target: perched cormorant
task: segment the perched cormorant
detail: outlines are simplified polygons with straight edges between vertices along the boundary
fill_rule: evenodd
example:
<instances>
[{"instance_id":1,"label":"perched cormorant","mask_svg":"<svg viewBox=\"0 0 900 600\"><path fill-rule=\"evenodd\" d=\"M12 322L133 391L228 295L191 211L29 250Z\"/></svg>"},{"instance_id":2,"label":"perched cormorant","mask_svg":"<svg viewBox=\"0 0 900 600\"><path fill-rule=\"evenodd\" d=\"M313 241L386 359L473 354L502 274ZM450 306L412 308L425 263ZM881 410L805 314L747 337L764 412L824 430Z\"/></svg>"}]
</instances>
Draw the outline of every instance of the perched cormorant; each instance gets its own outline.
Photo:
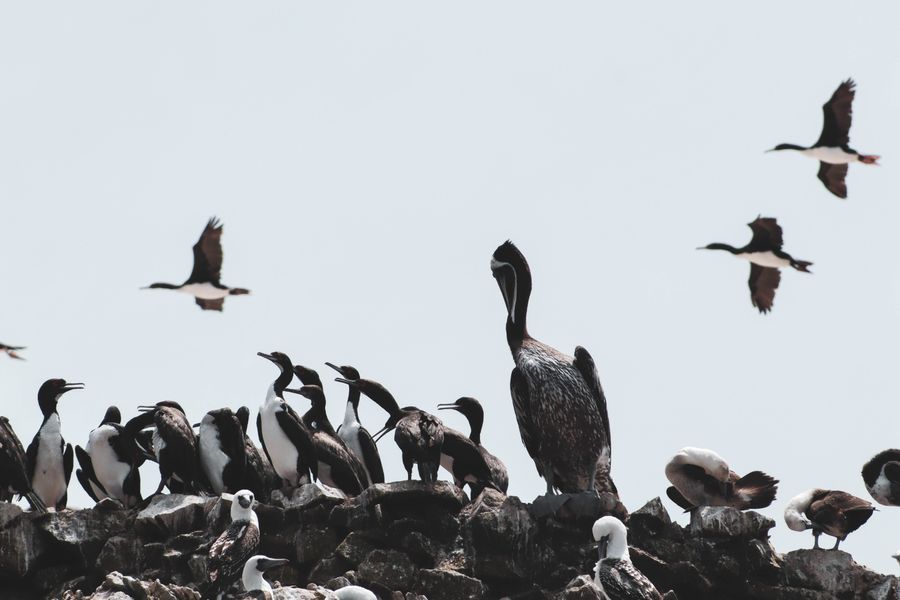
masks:
<instances>
[{"instance_id":1,"label":"perched cormorant","mask_svg":"<svg viewBox=\"0 0 900 600\"><path fill-rule=\"evenodd\" d=\"M11 358L15 359L24 360L24 358L17 354L17 351L23 350L26 348L23 346L12 346L0 343L0 352L7 354Z\"/></svg>"},{"instance_id":2,"label":"perched cormorant","mask_svg":"<svg viewBox=\"0 0 900 600\"><path fill-rule=\"evenodd\" d=\"M811 489L794 497L788 504L784 513L784 519L789 528L795 531L803 531L811 529L814 536L814 548L819 548L818 539L822 532L837 538L833 549L837 550L839 545L849 534L865 524L875 510L874 506L867 501L842 491L818 489Z\"/></svg>"},{"instance_id":3,"label":"perched cormorant","mask_svg":"<svg viewBox=\"0 0 900 600\"><path fill-rule=\"evenodd\" d=\"M377 382L363 378L352 380L344 378L336 378L336 380L358 389L388 413L389 417L385 425L374 437L376 442L391 430L395 430L394 439L401 451L403 464L410 480L412 479L412 470L413 464L417 465L419 476L422 481L432 483L436 481L441 458L441 449L444 442L444 428L440 419L415 407L405 407L401 409L389 391Z\"/></svg>"},{"instance_id":4,"label":"perched cormorant","mask_svg":"<svg viewBox=\"0 0 900 600\"><path fill-rule=\"evenodd\" d=\"M200 466L212 492L219 495L225 492L234 493L245 487L245 474L247 462L244 431L238 418L228 407L207 412L199 425L198 443Z\"/></svg>"},{"instance_id":5,"label":"perched cormorant","mask_svg":"<svg viewBox=\"0 0 900 600\"><path fill-rule=\"evenodd\" d=\"M260 408L257 420L257 432L265 453L277 474L289 488L295 488L301 484L310 483L317 475L317 462L311 434L297 413L285 400L283 394L285 389L294 377L293 367L288 356L280 352L274 352L270 354L259 352L258 355L274 363L279 368L280 374L269 387L266 398Z\"/></svg>"},{"instance_id":6,"label":"perched cormorant","mask_svg":"<svg viewBox=\"0 0 900 600\"><path fill-rule=\"evenodd\" d=\"M90 497L96 502L106 498L111 498L123 504L127 508L136 507L141 501L139 465L143 462L138 453L132 433L120 424L121 416L119 409L115 406L109 406L99 426L90 432L86 448L75 445L75 454L80 466L76 471L76 477Z\"/></svg>"},{"instance_id":7,"label":"perched cormorant","mask_svg":"<svg viewBox=\"0 0 900 600\"><path fill-rule=\"evenodd\" d=\"M365 470L361 462L347 447L337 435L327 417L325 396L322 388L316 385L306 385L298 389L286 389L285 391L298 394L310 400L312 406L303 419L311 433L316 455L318 480L327 486L339 489L349 496L359 495L366 486L366 477Z\"/></svg>"},{"instance_id":8,"label":"perched cormorant","mask_svg":"<svg viewBox=\"0 0 900 600\"><path fill-rule=\"evenodd\" d=\"M738 476L719 455L711 450L698 448L686 447L673 457L665 468L666 477L673 485L666 490L669 498L683 509L690 510L703 506L729 506L740 510L765 508L774 501L777 491L777 480L760 471L753 471L742 477Z\"/></svg>"},{"instance_id":9,"label":"perched cormorant","mask_svg":"<svg viewBox=\"0 0 900 600\"><path fill-rule=\"evenodd\" d=\"M73 449L71 444L66 444L61 434L57 404L62 395L71 390L79 390L84 388L83 383L69 383L62 379L49 379L43 383L38 392L38 402L43 415L43 421L26 452L28 474L32 489L47 509L61 510L65 508L67 503L67 489L71 476L73 465Z\"/></svg>"},{"instance_id":10,"label":"perched cormorant","mask_svg":"<svg viewBox=\"0 0 900 600\"><path fill-rule=\"evenodd\" d=\"M268 459L264 457L260 450L247 434L250 412L248 407L242 405L235 413L243 431L246 457L245 482L244 487L252 491L257 499L265 500L269 498L272 490L281 488L281 481Z\"/></svg>"},{"instance_id":11,"label":"perched cormorant","mask_svg":"<svg viewBox=\"0 0 900 600\"><path fill-rule=\"evenodd\" d=\"M148 449L159 465L160 483L154 494L160 494L165 486L173 493L194 494L198 492L198 479L199 473L197 455L197 442L196 437L182 407L175 401L161 401L152 406L140 406L141 414L129 421L126 428L135 432L153 425L152 448Z\"/></svg>"},{"instance_id":12,"label":"perched cormorant","mask_svg":"<svg viewBox=\"0 0 900 600\"><path fill-rule=\"evenodd\" d=\"M492 481L499 490L506 493L508 488L508 474L505 464L498 458L489 452L481 443L481 434L484 418L483 407L477 399L469 397L462 397L452 403L438 405L438 410L455 410L464 415L468 422L470 427L469 439L476 445L490 471Z\"/></svg>"},{"instance_id":13,"label":"perched cormorant","mask_svg":"<svg viewBox=\"0 0 900 600\"><path fill-rule=\"evenodd\" d=\"M197 304L204 310L211 310L222 311L225 298L230 295L238 295L249 294L249 290L242 288L230 288L220 283L223 254L221 244L221 238L223 227L214 216L208 222L198 241L193 247L194 262L192 271L188 279L184 283L177 285L166 283L154 283L143 289L168 289L186 293L194 296Z\"/></svg>"},{"instance_id":14,"label":"perched cormorant","mask_svg":"<svg viewBox=\"0 0 900 600\"><path fill-rule=\"evenodd\" d=\"M348 396L343 423L337 429L337 434L342 439L353 454L362 461L367 477L367 486L376 483L383 483L385 480L382 462L375 442L368 430L363 427L359 419L358 409L360 398L360 390L353 386L348 386ZM359 372L353 366L340 366L330 363L325 364L337 371L344 379L355 380L360 378Z\"/></svg>"},{"instance_id":15,"label":"perched cormorant","mask_svg":"<svg viewBox=\"0 0 900 600\"><path fill-rule=\"evenodd\" d=\"M515 365L511 374L510 389L520 434L525 447L547 485L547 494L554 494L556 490L568 493L586 491L608 492L618 496L611 475L611 436L606 401L593 360L587 350L578 345L572 358L529 336L526 324L528 303L532 288L531 272L526 259L512 242L508 241L496 248L491 260L491 270L501 290L508 314L506 324L507 340Z\"/></svg>"},{"instance_id":16,"label":"perched cormorant","mask_svg":"<svg viewBox=\"0 0 900 600\"><path fill-rule=\"evenodd\" d=\"M879 504L891 506L900 506L900 450L890 449L879 453L866 463L862 470L862 475L867 490Z\"/></svg>"},{"instance_id":17,"label":"perched cormorant","mask_svg":"<svg viewBox=\"0 0 900 600\"><path fill-rule=\"evenodd\" d=\"M611 600L662 600L663 597L651 582L632 564L628 550L626 526L615 516L604 516L597 520L592 527L593 538L598 544L598 561L594 569L594 583L604 591Z\"/></svg>"},{"instance_id":18,"label":"perched cormorant","mask_svg":"<svg viewBox=\"0 0 900 600\"><path fill-rule=\"evenodd\" d=\"M739 258L747 260L751 263L750 276L748 282L753 306L757 307L762 314L771 311L774 300L775 292L780 282L780 268L789 266L799 271L809 273L808 267L814 263L795 259L782 250L783 241L782 230L775 218L758 218L747 225L754 231L750 243L739 249L724 243L713 243L697 249L724 250Z\"/></svg>"},{"instance_id":19,"label":"perched cormorant","mask_svg":"<svg viewBox=\"0 0 900 600\"><path fill-rule=\"evenodd\" d=\"M26 497L33 510L46 512L46 508L40 498L33 492L30 479L28 474L26 454L21 442L6 417L0 416L0 501L12 502L15 495Z\"/></svg>"},{"instance_id":20,"label":"perched cormorant","mask_svg":"<svg viewBox=\"0 0 900 600\"><path fill-rule=\"evenodd\" d=\"M840 198L847 198L847 189L845 181L849 163L858 162L866 164L877 164L878 155L863 155L849 147L849 131L852 119L852 104L855 94L855 83L849 78L839 86L830 99L823 107L824 123L819 139L813 146L805 147L792 144L781 144L768 151L793 150L820 162L818 177L829 191Z\"/></svg>"},{"instance_id":21,"label":"perched cormorant","mask_svg":"<svg viewBox=\"0 0 900 600\"><path fill-rule=\"evenodd\" d=\"M271 586L262 575L268 570L289 564L289 559L275 559L262 555L255 555L246 561L242 571L241 580L245 591L250 592L266 592L270 593L273 591Z\"/></svg>"},{"instance_id":22,"label":"perched cormorant","mask_svg":"<svg viewBox=\"0 0 900 600\"><path fill-rule=\"evenodd\" d=\"M211 599L223 594L241 574L248 559L256 553L260 540L259 522L253 508L255 498L250 490L241 490L233 496L230 514L232 520L230 525L210 546L207 564L207 580L202 597L206 599Z\"/></svg>"}]
</instances>

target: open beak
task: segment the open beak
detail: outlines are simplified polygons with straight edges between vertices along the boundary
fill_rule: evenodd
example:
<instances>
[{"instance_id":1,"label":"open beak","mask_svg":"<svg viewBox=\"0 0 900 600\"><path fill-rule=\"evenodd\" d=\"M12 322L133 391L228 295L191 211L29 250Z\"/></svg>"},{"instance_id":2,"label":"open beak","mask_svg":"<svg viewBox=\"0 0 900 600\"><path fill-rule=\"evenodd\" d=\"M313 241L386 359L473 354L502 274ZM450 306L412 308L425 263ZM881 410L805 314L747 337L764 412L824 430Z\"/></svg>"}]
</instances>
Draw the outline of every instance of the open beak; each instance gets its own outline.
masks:
<instances>
[{"instance_id":1,"label":"open beak","mask_svg":"<svg viewBox=\"0 0 900 600\"><path fill-rule=\"evenodd\" d=\"M385 435L392 429L386 426L385 426L374 435L373 438L376 443Z\"/></svg>"},{"instance_id":2,"label":"open beak","mask_svg":"<svg viewBox=\"0 0 900 600\"><path fill-rule=\"evenodd\" d=\"M458 406L454 403L445 403L441 404L437 405L438 410L444 410L448 409L453 410L458 410Z\"/></svg>"},{"instance_id":3,"label":"open beak","mask_svg":"<svg viewBox=\"0 0 900 600\"><path fill-rule=\"evenodd\" d=\"M156 410L157 406L140 405L137 407L140 412L148 412Z\"/></svg>"},{"instance_id":4,"label":"open beak","mask_svg":"<svg viewBox=\"0 0 900 600\"><path fill-rule=\"evenodd\" d=\"M63 392L75 390L80 390L84 389L84 383L66 383L63 387Z\"/></svg>"}]
</instances>

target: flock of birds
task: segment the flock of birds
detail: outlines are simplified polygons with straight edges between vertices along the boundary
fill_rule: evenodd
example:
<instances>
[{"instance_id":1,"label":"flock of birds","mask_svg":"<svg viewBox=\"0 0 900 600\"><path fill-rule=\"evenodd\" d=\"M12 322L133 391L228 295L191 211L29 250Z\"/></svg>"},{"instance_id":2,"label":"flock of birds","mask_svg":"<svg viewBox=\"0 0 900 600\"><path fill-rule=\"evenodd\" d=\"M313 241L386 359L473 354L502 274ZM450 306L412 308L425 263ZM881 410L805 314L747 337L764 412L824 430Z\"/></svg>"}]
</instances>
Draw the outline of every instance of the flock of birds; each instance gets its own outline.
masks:
<instances>
[{"instance_id":1,"label":"flock of birds","mask_svg":"<svg viewBox=\"0 0 900 600\"><path fill-rule=\"evenodd\" d=\"M109 498L129 508L143 506L166 488L173 493L233 494L230 525L209 548L209 577L203 593L207 599L222 595L239 577L248 592L271 590L261 573L286 562L256 554L261 534L253 506L257 498L266 502L275 489L287 494L299 486L317 481L353 497L386 478L376 442L391 432L401 452L403 468L411 480L414 465L422 482L435 482L442 467L460 488L468 486L473 500L488 488L505 494L509 478L504 463L481 445L484 412L478 400L466 396L436 409L460 412L469 422L468 436L445 425L436 415L414 406L402 407L382 383L361 377L356 367L327 363L348 392L343 422L335 429L328 417L323 382L315 370L293 363L284 352L257 353L279 370L258 410L255 429L261 448L248 436L250 409L217 408L193 425L178 402L164 401L144 408L124 424L119 409L111 405L83 448L64 442L57 406L61 396L84 385L59 379L48 379L37 392L43 421L26 451L6 418L0 416L0 501L24 497L35 511L54 511L66 508L68 484L77 457L76 479L95 502ZM611 436L606 400L591 354L578 346L571 357L530 336L527 329L527 310L532 287L531 269L521 251L508 240L494 251L490 265L507 309L506 338L515 364L510 377L510 390L521 439L546 487L547 499L561 502L577 494L618 494L611 475ZM706 506L728 506L739 510L765 508L775 500L778 481L758 470L739 477L718 454L710 450L685 447L665 467L669 497L688 512ZM849 162L876 164L877 156L860 154L848 146L854 83L844 81L824 107L825 123L819 140L809 148L782 143L773 150L794 150L820 161L819 177L833 194L846 198L845 176ZM835 547L870 518L875 507L865 500L837 490L812 489L793 497L785 511L784 519L791 530L812 531L816 548L822 532L836 538ZM771 309L783 266L807 273L810 262L795 259L782 250L782 232L775 219L759 217L751 225L753 240L742 248L710 243L705 249L724 250L751 263L750 287L752 304L764 313ZM626 526L615 516L603 516L591 528L599 553L594 580L612 600L663 597L629 561ZM194 263L190 277L182 284L154 283L148 287L189 293L203 310L223 310L225 297L250 293L248 289L227 287L220 282L222 261L221 223L211 218L193 249ZM886 450L863 466L864 485L877 503L900 507L900 450ZM386 423L374 436L360 423L358 406L364 396L386 411ZM140 467L147 461L157 462L160 479L156 492L146 499L141 496ZM375 598L371 591L356 587L340 592L347 598ZM301 416L284 394L298 395L309 403ZM0 350L17 359L22 347L0 345ZM296 376L302 386L289 387Z\"/></svg>"}]
</instances>

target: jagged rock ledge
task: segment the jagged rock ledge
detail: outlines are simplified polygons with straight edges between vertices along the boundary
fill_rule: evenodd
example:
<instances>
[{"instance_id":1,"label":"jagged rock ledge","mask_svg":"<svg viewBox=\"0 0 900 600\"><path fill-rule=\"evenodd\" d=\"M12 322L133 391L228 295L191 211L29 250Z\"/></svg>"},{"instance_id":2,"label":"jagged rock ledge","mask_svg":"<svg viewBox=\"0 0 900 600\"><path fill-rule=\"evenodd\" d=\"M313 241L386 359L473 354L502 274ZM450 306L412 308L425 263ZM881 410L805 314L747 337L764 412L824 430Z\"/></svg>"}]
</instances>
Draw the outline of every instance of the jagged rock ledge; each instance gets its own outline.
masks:
<instances>
[{"instance_id":1,"label":"jagged rock ledge","mask_svg":"<svg viewBox=\"0 0 900 600\"><path fill-rule=\"evenodd\" d=\"M509 598L569 600L598 598L589 578L596 556L590 540L590 526L598 511L609 506L602 498L593 503L581 497L555 503L552 510L488 491L474 504L450 483L401 482L376 485L352 500L314 485L302 486L289 499L276 494L271 504L256 507L262 530L261 553L293 561L268 575L282 584L275 598L328 598L331 590L354 583L368 587L384 598L415 598L423 595L431 600ZM209 542L228 524L229 502L224 499L171 495L158 497L143 511L128 511L107 500L90 509L43 515L26 513L16 506L0 502L0 586L5 600L32 598L98 599L197 599L194 589L205 577L205 555ZM696 512L687 528L672 522L658 498L628 517L632 561L663 591L674 590L681 600L900 600L900 582L896 577L877 574L854 563L850 555L840 551L800 550L780 556L769 543L768 532L775 522L757 513L710 507Z\"/></svg>"}]
</instances>

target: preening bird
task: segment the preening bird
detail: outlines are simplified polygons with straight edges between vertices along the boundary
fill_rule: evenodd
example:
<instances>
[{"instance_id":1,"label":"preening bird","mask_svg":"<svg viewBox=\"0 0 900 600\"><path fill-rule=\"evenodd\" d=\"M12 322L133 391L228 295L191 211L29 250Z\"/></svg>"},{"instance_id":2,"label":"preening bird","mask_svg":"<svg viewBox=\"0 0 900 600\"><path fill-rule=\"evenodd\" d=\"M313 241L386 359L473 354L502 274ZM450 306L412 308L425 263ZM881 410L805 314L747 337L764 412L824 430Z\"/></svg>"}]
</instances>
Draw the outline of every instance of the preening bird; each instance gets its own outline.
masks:
<instances>
[{"instance_id":1,"label":"preening bird","mask_svg":"<svg viewBox=\"0 0 900 600\"><path fill-rule=\"evenodd\" d=\"M21 442L6 417L0 416L0 501L12 502L13 498L17 495L26 497L33 510L46 512L46 508L41 500L33 491L28 471L26 454Z\"/></svg>"},{"instance_id":2,"label":"preening bird","mask_svg":"<svg viewBox=\"0 0 900 600\"><path fill-rule=\"evenodd\" d=\"M437 405L439 410L454 410L463 414L469 423L470 429L469 438L477 447L479 452L490 470L491 479L498 490L506 494L508 487L508 474L505 464L498 458L489 452L481 443L481 432L483 427L484 417L483 407L477 399L469 397L461 397L453 403L441 404ZM474 490L473 495L477 496Z\"/></svg>"},{"instance_id":3,"label":"preening bird","mask_svg":"<svg viewBox=\"0 0 900 600\"><path fill-rule=\"evenodd\" d=\"M253 493L248 490L241 490L234 495L231 506L231 524L210 546L207 563L207 580L202 595L205 600L223 596L230 586L241 575L246 563L257 551L260 540L259 521L253 509L255 499Z\"/></svg>"},{"instance_id":4,"label":"preening bird","mask_svg":"<svg viewBox=\"0 0 900 600\"><path fill-rule=\"evenodd\" d=\"M861 473L867 490L879 504L891 506L900 506L900 450L890 449L879 453L864 465Z\"/></svg>"},{"instance_id":5,"label":"preening bird","mask_svg":"<svg viewBox=\"0 0 900 600\"><path fill-rule=\"evenodd\" d=\"M216 218L211 218L207 224L198 241L193 247L194 262L192 271L188 279L184 283L177 285L166 283L154 283L143 289L165 289L179 291L194 296L196 303L204 310L223 311L225 297L232 295L239 295L250 294L249 290L242 288L233 288L223 285L220 281L223 256L221 241L223 226Z\"/></svg>"},{"instance_id":6,"label":"preening bird","mask_svg":"<svg viewBox=\"0 0 900 600\"><path fill-rule=\"evenodd\" d=\"M665 473L672 486L667 489L667 494L672 501L687 511L703 506L729 506L740 510L765 508L774 501L777 491L777 480L760 471L753 471L742 477L738 476L719 455L711 450L698 448L686 447L674 456L666 466Z\"/></svg>"},{"instance_id":7,"label":"preening bird","mask_svg":"<svg viewBox=\"0 0 900 600\"><path fill-rule=\"evenodd\" d=\"M66 444L61 434L61 425L57 407L59 399L68 391L84 389L83 383L70 383L63 379L49 379L43 383L38 392L38 403L43 415L43 421L26 452L28 476L33 491L47 509L60 510L67 506L67 490L73 467L73 449L71 444Z\"/></svg>"},{"instance_id":8,"label":"preening bird","mask_svg":"<svg viewBox=\"0 0 900 600\"><path fill-rule=\"evenodd\" d=\"M80 466L76 471L76 477L90 497L96 502L106 498L112 498L127 508L133 508L141 502L140 477L139 468L143 461L134 440L134 432L121 425L121 415L117 406L109 406L99 426L90 432L86 448L75 445L75 454Z\"/></svg>"},{"instance_id":9,"label":"preening bird","mask_svg":"<svg viewBox=\"0 0 900 600\"><path fill-rule=\"evenodd\" d=\"M165 486L173 493L194 494L198 492L199 471L196 437L181 405L173 401L161 401L152 406L138 406L142 413L130 420L126 427L131 431L140 431L148 427L153 426L151 448L144 448L146 454L152 457L158 464L160 475L160 483L154 494L160 494Z\"/></svg>"},{"instance_id":10,"label":"preening bird","mask_svg":"<svg viewBox=\"0 0 900 600\"><path fill-rule=\"evenodd\" d=\"M375 442L393 429L395 442L401 450L403 464L410 481L412 477L412 466L416 464L421 481L432 483L437 481L437 475L440 465L441 451L444 440L444 430L442 422L436 417L415 407L409 406L401 409L389 391L377 382L363 378L352 380L344 378L336 378L337 381L359 389L361 393L372 400L388 413L389 417L385 425L374 437Z\"/></svg>"},{"instance_id":11,"label":"preening bird","mask_svg":"<svg viewBox=\"0 0 900 600\"><path fill-rule=\"evenodd\" d=\"M507 311L506 330L507 340L515 365L512 371L510 385L514 410L523 444L534 462L538 472L546 481L548 495L561 491L567 493L586 491L605 492L618 495L611 477L611 438L606 399L591 355L581 346L575 348L574 359L531 337L526 325L528 303L532 289L532 279L529 266L524 256L512 242L507 241L496 249L491 258L491 270L499 286Z\"/></svg>"},{"instance_id":12,"label":"preening bird","mask_svg":"<svg viewBox=\"0 0 900 600\"><path fill-rule=\"evenodd\" d=\"M754 233L751 241L743 247L738 248L722 243L713 243L697 249L724 250L741 259L748 260L751 264L750 277L748 281L752 304L762 313L768 313L772 308L776 291L780 282L780 268L791 267L799 271L809 273L808 267L814 263L796 259L782 250L783 242L782 228L778 225L776 219L759 217L748 225Z\"/></svg>"},{"instance_id":13,"label":"preening bird","mask_svg":"<svg viewBox=\"0 0 900 600\"><path fill-rule=\"evenodd\" d=\"M23 346L13 346L1 343L0 344L0 352L7 354L11 358L16 359L23 360L25 359L16 352L22 350L26 348Z\"/></svg>"},{"instance_id":14,"label":"preening bird","mask_svg":"<svg viewBox=\"0 0 900 600\"><path fill-rule=\"evenodd\" d=\"M611 600L662 600L662 596L653 584L632 564L628 550L626 526L614 516L603 516L593 524L592 533L598 549L598 561L595 567L594 583L604 591Z\"/></svg>"},{"instance_id":15,"label":"preening bird","mask_svg":"<svg viewBox=\"0 0 900 600\"><path fill-rule=\"evenodd\" d=\"M818 177L829 191L840 198L847 198L847 189L845 181L849 163L859 162L865 164L877 164L878 155L864 155L849 147L849 132L852 120L852 105L855 95L855 84L851 78L841 83L828 102L822 106L824 119L822 131L818 140L813 146L805 147L792 144L780 144L769 151L793 150L820 162Z\"/></svg>"},{"instance_id":16,"label":"preening bird","mask_svg":"<svg viewBox=\"0 0 900 600\"><path fill-rule=\"evenodd\" d=\"M784 519L789 528L795 531L803 531L811 529L814 537L814 548L819 548L818 539L820 534L825 533L836 538L833 550L837 550L841 541L845 540L847 536L867 522L875 509L871 503L842 491L820 489L816 488L797 495L788 504L784 513Z\"/></svg>"},{"instance_id":17,"label":"preening bird","mask_svg":"<svg viewBox=\"0 0 900 600\"><path fill-rule=\"evenodd\" d=\"M337 428L337 433L353 454L357 456L363 464L367 477L367 486L376 483L383 483L385 480L382 462L375 442L368 430L362 426L359 418L358 409L361 394L358 388L348 385L348 396L343 423ZM337 371L343 378L350 380L356 380L360 378L359 372L352 366L337 366L331 363L326 363L326 365Z\"/></svg>"}]
</instances>

